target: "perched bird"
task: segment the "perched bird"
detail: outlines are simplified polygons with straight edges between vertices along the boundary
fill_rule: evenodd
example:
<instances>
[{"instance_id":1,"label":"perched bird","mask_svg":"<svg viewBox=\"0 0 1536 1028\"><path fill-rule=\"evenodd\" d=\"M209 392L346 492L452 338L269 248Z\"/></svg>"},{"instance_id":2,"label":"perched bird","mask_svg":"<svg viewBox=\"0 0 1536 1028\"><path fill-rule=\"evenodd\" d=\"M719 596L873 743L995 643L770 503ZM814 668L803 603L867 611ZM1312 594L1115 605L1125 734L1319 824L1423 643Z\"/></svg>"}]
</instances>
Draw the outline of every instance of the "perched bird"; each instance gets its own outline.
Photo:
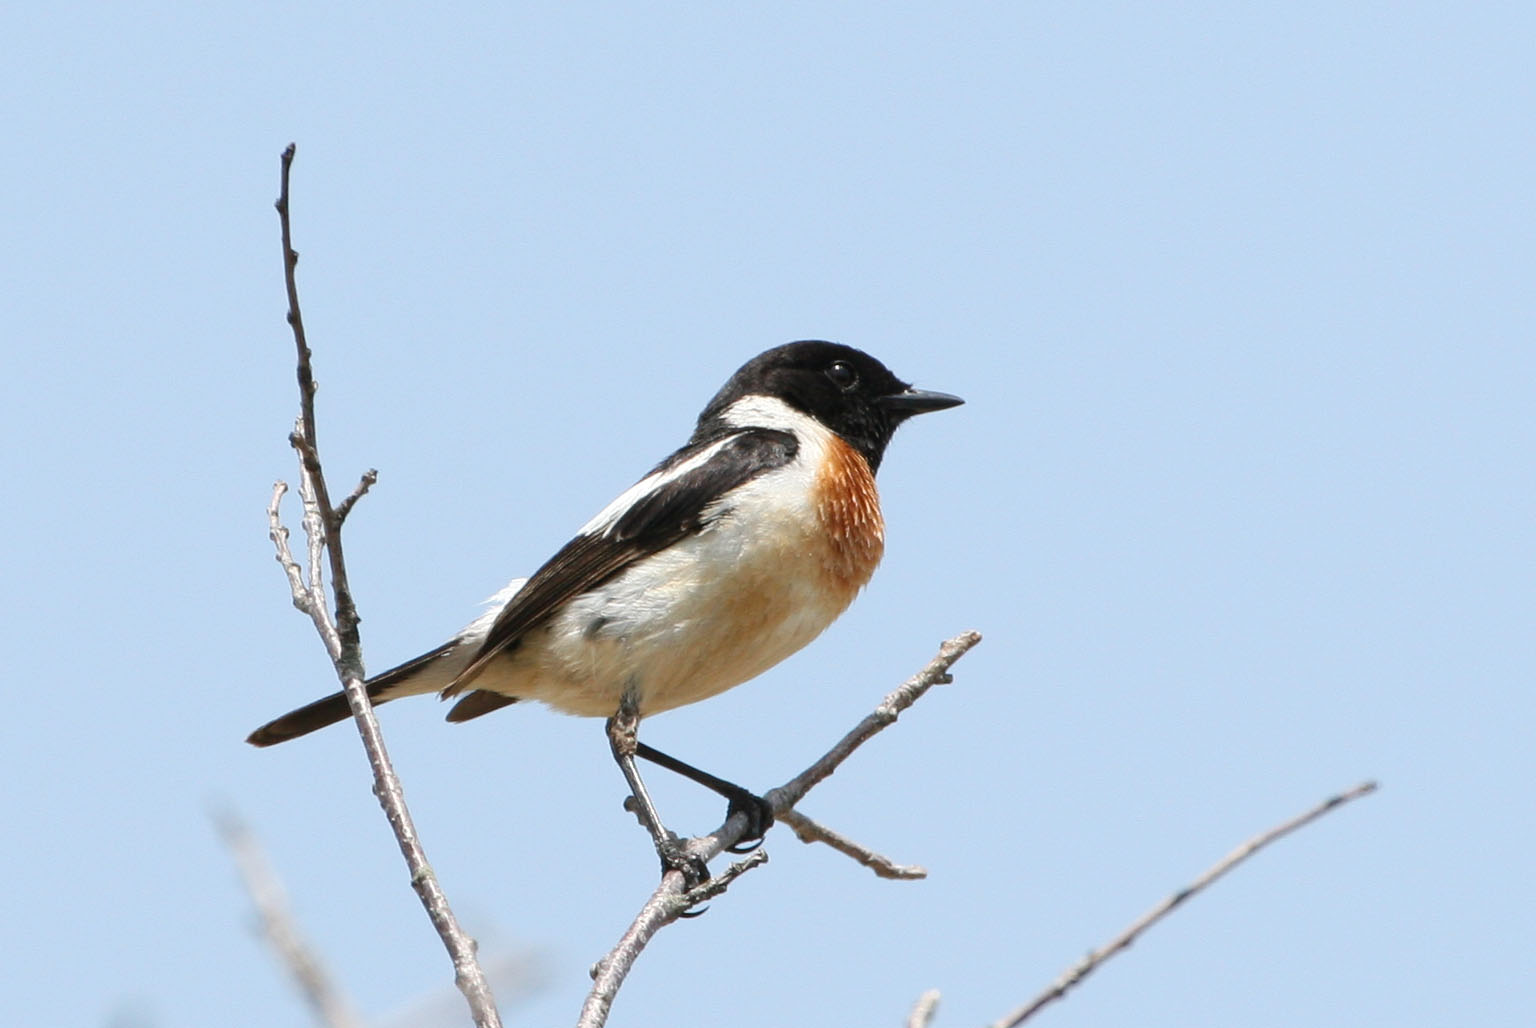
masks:
<instances>
[{"instance_id":1,"label":"perched bird","mask_svg":"<svg viewBox=\"0 0 1536 1028\"><path fill-rule=\"evenodd\" d=\"M635 738L639 718L711 697L756 676L805 646L843 612L872 575L884 549L884 525L874 478L895 428L910 416L960 405L960 397L910 387L874 358L852 347L821 341L801 341L770 349L742 366L705 407L689 440L585 524L574 537L528 579L515 581L495 597L486 613L441 646L367 680L373 704L432 691L456 700L447 720L462 722L520 700L539 700L564 713L607 718L610 743L664 864L697 879L708 875L665 831L633 763L637 755L703 783L749 815L749 838L759 838L773 820L765 802L747 791L658 752ZM351 713L340 691L265 724L247 738L256 747L280 743L344 719Z\"/></svg>"}]
</instances>

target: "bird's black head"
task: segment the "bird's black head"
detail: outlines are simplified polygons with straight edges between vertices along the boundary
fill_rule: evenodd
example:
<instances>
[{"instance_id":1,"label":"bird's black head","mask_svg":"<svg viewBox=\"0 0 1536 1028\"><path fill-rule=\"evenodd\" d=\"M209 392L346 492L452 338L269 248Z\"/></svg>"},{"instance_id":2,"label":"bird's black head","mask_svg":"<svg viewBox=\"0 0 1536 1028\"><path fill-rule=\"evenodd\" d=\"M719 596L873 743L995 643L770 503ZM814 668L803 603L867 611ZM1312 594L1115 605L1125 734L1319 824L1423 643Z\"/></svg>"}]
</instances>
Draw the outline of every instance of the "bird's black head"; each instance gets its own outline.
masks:
<instances>
[{"instance_id":1,"label":"bird's black head","mask_svg":"<svg viewBox=\"0 0 1536 1028\"><path fill-rule=\"evenodd\" d=\"M753 396L781 401L792 410L810 416L855 447L875 471L896 427L912 415L953 407L963 402L960 398L942 393L914 389L891 373L880 361L855 348L824 341L798 341L771 349L750 360L732 376L701 414L696 435L717 431L723 414L737 402Z\"/></svg>"}]
</instances>

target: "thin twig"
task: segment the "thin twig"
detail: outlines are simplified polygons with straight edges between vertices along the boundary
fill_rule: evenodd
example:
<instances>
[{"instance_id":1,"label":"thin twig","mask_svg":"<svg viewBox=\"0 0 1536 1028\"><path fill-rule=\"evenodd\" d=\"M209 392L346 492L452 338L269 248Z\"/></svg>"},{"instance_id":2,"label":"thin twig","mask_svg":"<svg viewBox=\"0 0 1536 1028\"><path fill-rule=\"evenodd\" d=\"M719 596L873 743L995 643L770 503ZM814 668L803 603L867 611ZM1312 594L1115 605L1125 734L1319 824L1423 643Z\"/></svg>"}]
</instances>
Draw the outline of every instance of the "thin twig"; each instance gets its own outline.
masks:
<instances>
[{"instance_id":1,"label":"thin twig","mask_svg":"<svg viewBox=\"0 0 1536 1028\"><path fill-rule=\"evenodd\" d=\"M299 255L292 247L288 182L296 147L290 144L282 154L280 194L276 206L280 220L289 320L296 343L300 414L290 441L300 457L300 492L309 542L310 574L307 587L301 579L295 584L295 567L277 511L283 487L276 488L269 512L274 543L294 591L294 602L312 616L330 653L358 727L374 777L374 791L393 830L409 870L411 883L452 959L457 984L480 1028L499 1028L501 1023L487 980L477 960L474 941L461 929L426 857L389 757L365 687L357 614L348 583L340 530L345 515L371 484L371 471L339 510L331 504L316 441L315 382L298 297L295 270ZM334 622L327 611L321 569L321 549L328 555L335 610Z\"/></svg>"},{"instance_id":2,"label":"thin twig","mask_svg":"<svg viewBox=\"0 0 1536 1028\"><path fill-rule=\"evenodd\" d=\"M782 817L813 787L826 778L861 745L891 723L935 684L950 682L949 668L982 639L979 633L969 631L944 643L926 667L891 693L849 733L807 769L783 785L766 793L764 797L773 807L776 819ZM691 908L695 899L685 892L683 874L669 870L615 946L591 969L594 982L577 1023L577 1028L602 1028L620 987L648 942L663 927L678 919ZM687 852L707 861L741 840L748 827L746 814L734 814L711 834L690 839L686 845Z\"/></svg>"},{"instance_id":3,"label":"thin twig","mask_svg":"<svg viewBox=\"0 0 1536 1028\"><path fill-rule=\"evenodd\" d=\"M378 469L370 469L362 475L358 485L354 489L352 493L337 507L335 514L336 521L338 528L342 525L356 504L371 488L378 480Z\"/></svg>"},{"instance_id":4,"label":"thin twig","mask_svg":"<svg viewBox=\"0 0 1536 1028\"><path fill-rule=\"evenodd\" d=\"M326 519L314 484L315 480L309 469L301 467L299 482L299 492L302 514L301 524L305 535L308 573L307 582L308 604L312 620L315 620L332 661L340 667L346 652L339 626L329 613L324 581L325 553L328 539L333 533L327 532ZM360 666L360 653L357 659Z\"/></svg>"},{"instance_id":5,"label":"thin twig","mask_svg":"<svg viewBox=\"0 0 1536 1028\"><path fill-rule=\"evenodd\" d=\"M1374 792L1378 788L1375 782L1367 781L1328 799L1316 806L1246 841L1188 885L1149 910L1109 943L1089 954L1059 977L1054 983L1029 1002L992 1024L989 1028L1014 1028L1054 1001L1060 999L1109 958L1133 944L1140 935L1180 905L1266 846L1344 804Z\"/></svg>"},{"instance_id":6,"label":"thin twig","mask_svg":"<svg viewBox=\"0 0 1536 1028\"><path fill-rule=\"evenodd\" d=\"M289 581L294 607L307 614L311 614L312 607L301 569L293 555L289 544L290 532L281 520L280 506L282 498L288 490L287 484L281 480L274 483L273 495L267 510L269 525L269 535L276 549L276 558L284 570ZM317 627L322 627L325 623L323 612Z\"/></svg>"},{"instance_id":7,"label":"thin twig","mask_svg":"<svg viewBox=\"0 0 1536 1028\"><path fill-rule=\"evenodd\" d=\"M361 678L358 620L348 582L340 533L334 530L338 526L319 458L314 401L316 388L297 290L296 269L299 255L292 245L289 196L290 170L296 151L296 144L290 144L283 152L281 160L280 193L275 205L279 215L288 306L287 319L292 329L297 351L296 371L301 400L298 424L289 441L300 454L302 468L315 494L316 505L327 530L323 542L328 554L336 607L335 624L342 646L342 652L332 658L356 664L354 669Z\"/></svg>"},{"instance_id":8,"label":"thin twig","mask_svg":"<svg viewBox=\"0 0 1536 1028\"><path fill-rule=\"evenodd\" d=\"M928 1028L934 1017L941 997L939 990L931 989L926 991L920 996L909 1015L907 1022L907 1028Z\"/></svg>"},{"instance_id":9,"label":"thin twig","mask_svg":"<svg viewBox=\"0 0 1536 1028\"><path fill-rule=\"evenodd\" d=\"M358 1028L362 1023L332 982L317 954L304 939L287 901L286 892L247 825L232 812L216 812L213 818L221 836L230 850L260 921L262 933L278 959L289 972L321 1024L330 1028Z\"/></svg>"},{"instance_id":10,"label":"thin twig","mask_svg":"<svg viewBox=\"0 0 1536 1028\"><path fill-rule=\"evenodd\" d=\"M947 673L950 667L982 639L979 633L971 631L946 641L926 667L885 697L879 706L816 762L787 783L765 794L765 798L774 806L776 812L793 808L811 788L831 775L857 748L897 720L899 715L936 684L946 684L951 681ZM732 820L739 822L743 832L746 827L746 814ZM740 837L739 831L725 843L732 846Z\"/></svg>"},{"instance_id":11,"label":"thin twig","mask_svg":"<svg viewBox=\"0 0 1536 1028\"><path fill-rule=\"evenodd\" d=\"M920 866L899 864L859 843L819 823L796 810L791 809L778 814L776 819L791 828L800 841L808 844L821 842L850 857L863 866L870 868L876 876L894 880L919 880L927 877L927 870Z\"/></svg>"},{"instance_id":12,"label":"thin twig","mask_svg":"<svg viewBox=\"0 0 1536 1028\"><path fill-rule=\"evenodd\" d=\"M706 880L689 891L684 898L690 908L700 905L723 894L730 885L743 874L767 862L769 856L762 848L754 851L742 860L731 863L724 871Z\"/></svg>"}]
</instances>

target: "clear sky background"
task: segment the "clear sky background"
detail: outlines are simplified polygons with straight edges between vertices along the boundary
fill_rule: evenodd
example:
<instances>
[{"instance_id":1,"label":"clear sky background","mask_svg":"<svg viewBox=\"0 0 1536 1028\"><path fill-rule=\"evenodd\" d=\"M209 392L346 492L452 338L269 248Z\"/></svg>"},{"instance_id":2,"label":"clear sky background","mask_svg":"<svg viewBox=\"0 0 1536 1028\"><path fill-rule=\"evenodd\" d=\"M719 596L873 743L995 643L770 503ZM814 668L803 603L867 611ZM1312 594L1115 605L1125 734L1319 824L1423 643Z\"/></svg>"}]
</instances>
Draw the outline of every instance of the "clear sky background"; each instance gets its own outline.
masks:
<instances>
[{"instance_id":1,"label":"clear sky background","mask_svg":"<svg viewBox=\"0 0 1536 1028\"><path fill-rule=\"evenodd\" d=\"M770 858L701 919L665 930L620 996L613 1024L898 1025L923 989L942 989L939 1028L995 1019L1245 837L1369 776L1384 789L1269 851L1176 915L1037 1022L1043 1025L1528 1025L1536 1021L1535 747L1536 547L1532 12L1526 3L1046 3L948 5L15 5L2 16L3 374L6 712L0 731L2 1019L26 1026L305 1025L308 1013L251 930L249 904L207 817L211 805L237 809L262 837L307 931L360 1009L381 1025L450 993L450 967L415 900L347 726L267 752L241 742L255 724L336 687L311 625L291 608L264 525L272 480L294 473L286 436L296 405L274 211L280 149L297 140L294 213L328 469L339 486L374 465L381 479L347 527L368 664L378 670L437 643L685 437L702 402L747 357L791 338L826 337L869 349L906 378L969 401L902 429L881 472L890 539L886 563L852 611L803 654L729 695L646 723L652 743L759 789L791 776L961 629L987 637L944 686L813 795L805 811L932 876L893 884L776 829ZM384 725L437 872L491 960L536 953L539 991L503 997L509 1023L572 1023L596 961L649 893L656 871L597 723L519 707L462 727L424 698L385 708ZM667 819L688 832L715 827L719 802L653 774Z\"/></svg>"}]
</instances>

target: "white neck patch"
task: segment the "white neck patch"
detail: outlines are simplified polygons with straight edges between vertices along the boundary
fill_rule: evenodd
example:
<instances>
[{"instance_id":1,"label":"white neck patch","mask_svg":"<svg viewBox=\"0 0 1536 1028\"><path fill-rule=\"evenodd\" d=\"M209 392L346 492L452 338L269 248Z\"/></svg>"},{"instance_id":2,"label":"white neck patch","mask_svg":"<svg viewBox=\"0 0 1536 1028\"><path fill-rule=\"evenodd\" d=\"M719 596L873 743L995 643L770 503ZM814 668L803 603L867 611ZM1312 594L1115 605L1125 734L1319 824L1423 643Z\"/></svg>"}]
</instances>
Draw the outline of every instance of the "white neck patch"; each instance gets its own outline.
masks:
<instances>
[{"instance_id":1,"label":"white neck patch","mask_svg":"<svg viewBox=\"0 0 1536 1028\"><path fill-rule=\"evenodd\" d=\"M734 402L722 413L721 418L725 423L737 428L763 428L783 430L815 437L828 435L829 430L817 420L806 414L796 410L778 398L762 395L748 395Z\"/></svg>"}]
</instances>

